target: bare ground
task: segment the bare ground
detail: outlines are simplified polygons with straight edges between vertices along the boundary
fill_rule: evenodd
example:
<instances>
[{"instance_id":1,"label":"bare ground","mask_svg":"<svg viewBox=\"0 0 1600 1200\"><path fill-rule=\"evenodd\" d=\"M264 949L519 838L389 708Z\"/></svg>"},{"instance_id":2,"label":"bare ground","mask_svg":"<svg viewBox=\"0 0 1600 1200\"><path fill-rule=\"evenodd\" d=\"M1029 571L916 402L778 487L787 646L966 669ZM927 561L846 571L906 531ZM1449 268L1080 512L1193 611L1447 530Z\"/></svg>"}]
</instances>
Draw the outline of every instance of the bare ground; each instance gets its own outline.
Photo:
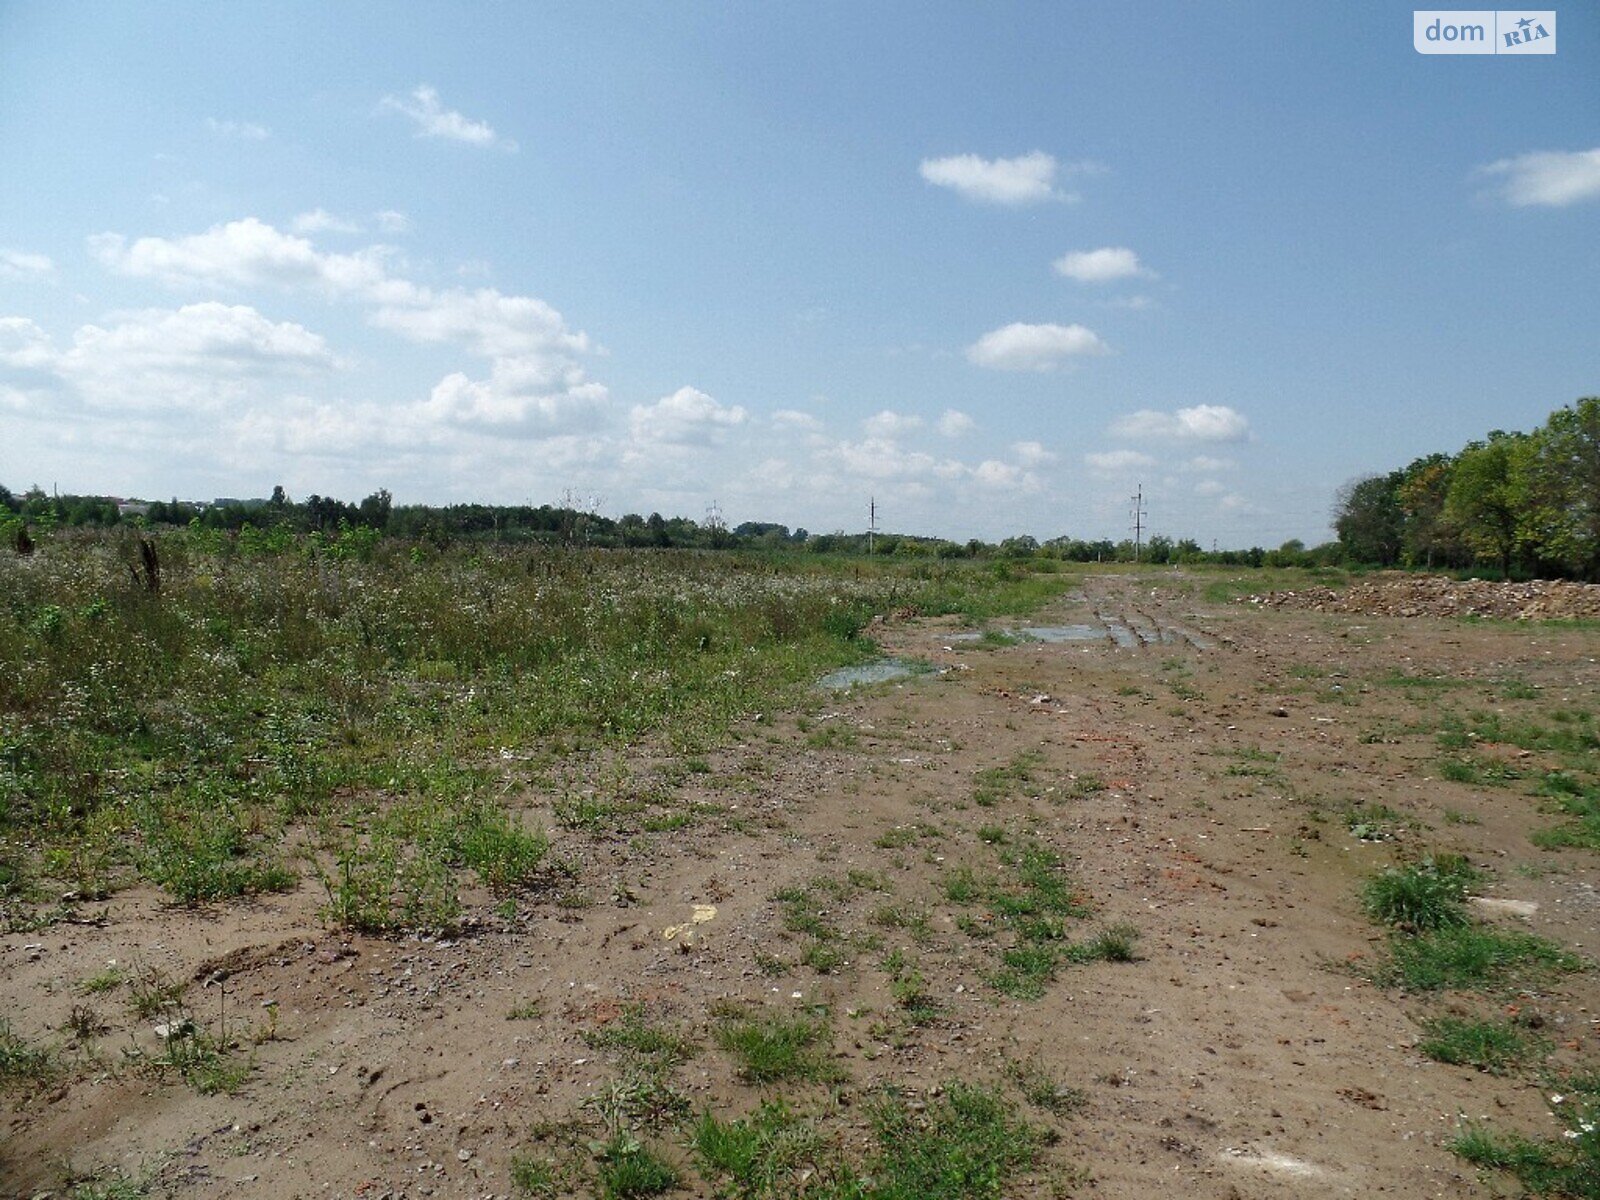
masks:
<instances>
[{"instance_id":1,"label":"bare ground","mask_svg":"<svg viewBox=\"0 0 1600 1200\"><path fill-rule=\"evenodd\" d=\"M694 1109L747 1112L760 1096L707 1034L719 1001L782 1011L826 1005L843 1084L790 1089L851 1141L864 1140L863 1099L884 1083L925 1095L954 1079L1000 1082L1022 1061L1085 1095L1073 1114L1030 1113L1061 1139L1009 1194L1147 1197L1169 1187L1195 1197L1488 1196L1496 1193L1443 1146L1467 1118L1548 1137L1557 1131L1536 1080L1437 1064L1414 1050L1423 1000L1373 986L1352 967L1382 954L1383 938L1359 912L1360 880L1406 851L1458 850L1489 871L1488 896L1527 903L1502 920L1600 958L1600 897L1591 853L1537 850L1528 835L1553 821L1524 790L1442 781L1435 737L1444 708L1595 707L1600 634L1585 629L1254 609L1204 603L1193 580L1101 576L1033 624L1117 622L1154 638L990 645L955 639L953 622L894 621L874 631L885 648L947 669L819 700L810 713L763 717L674 787L721 810L675 832L558 829L543 795L524 798L580 870L565 896L532 898L510 916L476 896L476 921L456 940L379 940L341 935L320 920L321 886L214 909L183 910L142 889L81 909L81 922L0 938L0 996L17 1034L61 1046L66 1069L41 1090L11 1095L0 1126L0 1192L33 1196L100 1168L149 1173L155 1194L336 1197L509 1196L511 1155L545 1151L552 1125L575 1118L617 1072L612 1056L583 1040L637 1002L658 1022L697 1034L701 1048L676 1074ZM1000 871L995 838L1052 848L1093 910L1074 935L1125 922L1138 929L1137 961L1065 966L1037 1000L1007 998L993 986L997 954L982 906L951 902L945 885L956 870ZM236 1093L207 1095L123 1052L160 1049L150 1021L132 1016L127 987L95 996L81 986L112 963L188 982L187 1007L206 1029L241 1038L255 1066ZM1600 983L1588 972L1517 1003L1538 1013L1556 1063L1595 1058ZM787 928L775 891L832 880L823 917L843 954L826 974L799 962L807 939ZM913 1021L897 1003L883 959L897 948L922 977L937 1011ZM1377 803L1395 811L1384 842L1353 837L1342 813ZM106 1029L89 1039L67 1033L75 1005L90 1007ZM1509 747L1479 747L1529 772L1553 765ZM668 941L663 931L691 922L698 904L716 914ZM1507 680L1538 690L1539 699L1504 700ZM687 1162L670 1127L657 1140ZM1396 675L1447 682L1396 686Z\"/></svg>"}]
</instances>

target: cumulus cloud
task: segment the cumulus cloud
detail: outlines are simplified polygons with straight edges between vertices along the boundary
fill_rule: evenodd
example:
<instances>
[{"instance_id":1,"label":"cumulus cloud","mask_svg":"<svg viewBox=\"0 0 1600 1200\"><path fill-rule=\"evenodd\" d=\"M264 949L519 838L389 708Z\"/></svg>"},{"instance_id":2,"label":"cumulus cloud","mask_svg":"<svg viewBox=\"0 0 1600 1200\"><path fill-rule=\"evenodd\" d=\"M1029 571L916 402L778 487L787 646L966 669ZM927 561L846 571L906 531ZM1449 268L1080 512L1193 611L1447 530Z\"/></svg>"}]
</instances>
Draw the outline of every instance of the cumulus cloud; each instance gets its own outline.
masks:
<instances>
[{"instance_id":1,"label":"cumulus cloud","mask_svg":"<svg viewBox=\"0 0 1600 1200\"><path fill-rule=\"evenodd\" d=\"M65 386L90 407L151 413L181 413L216 410L248 394L262 382L322 374L339 365L322 337L296 323L273 321L249 306L204 302L175 309L146 309L116 314L104 325L88 324L75 331L71 347L58 351L45 332L28 318L0 318L0 367L28 371L33 385Z\"/></svg>"},{"instance_id":2,"label":"cumulus cloud","mask_svg":"<svg viewBox=\"0 0 1600 1200\"><path fill-rule=\"evenodd\" d=\"M1100 337L1082 325L1037 324L1013 323L985 334L966 350L966 357L973 364L994 369L1044 371L1055 369L1074 357L1106 354L1110 351Z\"/></svg>"},{"instance_id":3,"label":"cumulus cloud","mask_svg":"<svg viewBox=\"0 0 1600 1200\"><path fill-rule=\"evenodd\" d=\"M1600 147L1591 150L1569 152L1539 151L1499 160L1480 168L1480 174L1499 177L1498 194L1508 204L1519 207L1533 206L1562 207L1579 202L1600 199Z\"/></svg>"},{"instance_id":4,"label":"cumulus cloud","mask_svg":"<svg viewBox=\"0 0 1600 1200\"><path fill-rule=\"evenodd\" d=\"M748 419L747 411L740 405L725 406L707 394L688 385L650 405L635 405L630 412L630 427L635 441L642 445L705 446L715 444L728 430L744 425Z\"/></svg>"},{"instance_id":5,"label":"cumulus cloud","mask_svg":"<svg viewBox=\"0 0 1600 1200\"><path fill-rule=\"evenodd\" d=\"M320 251L308 237L284 232L253 217L216 226L200 234L173 239L146 237L131 242L115 233L90 239L90 249L106 267L121 274L181 286L246 287L267 285L306 290L366 306L368 324L422 344L451 344L491 361L488 376L479 378L458 369L445 377L409 411L414 421L440 423L456 430L494 431L497 435L544 439L567 434L605 409L609 398L605 387L587 379L579 358L598 352L584 332L571 330L560 313L539 298L504 293L494 288L429 288L394 274L390 248L378 245L344 255ZM326 228L331 218L318 209L303 223Z\"/></svg>"},{"instance_id":6,"label":"cumulus cloud","mask_svg":"<svg viewBox=\"0 0 1600 1200\"><path fill-rule=\"evenodd\" d=\"M996 460L983 460L972 471L973 479L983 487L999 490L1014 490L1028 486L1028 475L1021 467Z\"/></svg>"},{"instance_id":7,"label":"cumulus cloud","mask_svg":"<svg viewBox=\"0 0 1600 1200\"><path fill-rule=\"evenodd\" d=\"M51 340L44 330L28 317L0 317L0 366L28 371L45 370L53 366L56 356Z\"/></svg>"},{"instance_id":8,"label":"cumulus cloud","mask_svg":"<svg viewBox=\"0 0 1600 1200\"><path fill-rule=\"evenodd\" d=\"M542 300L527 296L505 294L494 288L435 290L396 280L376 293L384 298L369 318L372 325L398 332L412 340L425 343L455 342L487 357L552 353L575 356L593 351L586 333L569 331L560 312Z\"/></svg>"},{"instance_id":9,"label":"cumulus cloud","mask_svg":"<svg viewBox=\"0 0 1600 1200\"><path fill-rule=\"evenodd\" d=\"M957 438L972 432L976 427L976 422L966 413L952 409L948 409L938 418L937 427L939 433L948 438Z\"/></svg>"},{"instance_id":10,"label":"cumulus cloud","mask_svg":"<svg viewBox=\"0 0 1600 1200\"><path fill-rule=\"evenodd\" d=\"M55 266L52 260L47 256L42 254L0 249L0 278L30 281L35 281L53 274Z\"/></svg>"},{"instance_id":11,"label":"cumulus cloud","mask_svg":"<svg viewBox=\"0 0 1600 1200\"><path fill-rule=\"evenodd\" d=\"M352 254L319 253L308 238L285 233L253 216L211 227L206 232L173 239L146 236L129 243L121 234L105 233L88 238L89 252L108 270L131 277L153 279L173 286L202 285L241 287L272 285L288 287L315 285L335 293L357 293L372 290L387 281L387 247L374 246Z\"/></svg>"},{"instance_id":12,"label":"cumulus cloud","mask_svg":"<svg viewBox=\"0 0 1600 1200\"><path fill-rule=\"evenodd\" d=\"M206 127L215 135L228 139L250 141L260 141L268 139L271 135L269 129L257 123L218 119L209 116L206 120Z\"/></svg>"},{"instance_id":13,"label":"cumulus cloud","mask_svg":"<svg viewBox=\"0 0 1600 1200\"><path fill-rule=\"evenodd\" d=\"M359 224L339 218L321 207L317 209L297 215L291 223L291 228L298 233L336 232L341 233L358 233L362 231Z\"/></svg>"},{"instance_id":14,"label":"cumulus cloud","mask_svg":"<svg viewBox=\"0 0 1600 1200\"><path fill-rule=\"evenodd\" d=\"M401 234L409 232L412 227L412 221L405 213L395 210L382 210L374 214L374 219L380 231L389 234Z\"/></svg>"},{"instance_id":15,"label":"cumulus cloud","mask_svg":"<svg viewBox=\"0 0 1600 1200\"><path fill-rule=\"evenodd\" d=\"M1155 274L1142 264L1134 251L1125 247L1104 247L1094 250L1069 252L1053 262L1053 268L1056 273L1083 283L1103 283L1130 278L1156 278Z\"/></svg>"},{"instance_id":16,"label":"cumulus cloud","mask_svg":"<svg viewBox=\"0 0 1600 1200\"><path fill-rule=\"evenodd\" d=\"M892 439L920 429L924 423L920 417L896 413L890 410L883 410L862 421L863 429L870 439Z\"/></svg>"},{"instance_id":17,"label":"cumulus cloud","mask_svg":"<svg viewBox=\"0 0 1600 1200\"><path fill-rule=\"evenodd\" d=\"M1048 450L1039 441L1020 441L1012 444L1012 452L1024 466L1039 466L1053 464L1060 458L1057 454Z\"/></svg>"},{"instance_id":18,"label":"cumulus cloud","mask_svg":"<svg viewBox=\"0 0 1600 1200\"><path fill-rule=\"evenodd\" d=\"M1207 479L1196 484L1193 490L1195 494L1204 497L1218 496L1227 492L1227 487L1219 481L1212 479Z\"/></svg>"},{"instance_id":19,"label":"cumulus cloud","mask_svg":"<svg viewBox=\"0 0 1600 1200\"><path fill-rule=\"evenodd\" d=\"M1131 450L1118 450L1103 452L1089 453L1084 456L1086 464L1095 471L1110 473L1153 467L1157 461L1148 454Z\"/></svg>"},{"instance_id":20,"label":"cumulus cloud","mask_svg":"<svg viewBox=\"0 0 1600 1200\"><path fill-rule=\"evenodd\" d=\"M531 358L497 358L487 379L475 380L458 371L443 378L417 410L422 416L464 429L529 438L540 438L572 433L589 426L608 405L608 391L603 385L587 381L577 367Z\"/></svg>"},{"instance_id":21,"label":"cumulus cloud","mask_svg":"<svg viewBox=\"0 0 1600 1200\"><path fill-rule=\"evenodd\" d=\"M458 111L445 109L436 88L423 83L406 96L386 95L380 102L380 110L402 113L415 123L417 137L446 139L484 148L498 148L513 153L517 148L516 142L498 135L487 122L468 118Z\"/></svg>"},{"instance_id":22,"label":"cumulus cloud","mask_svg":"<svg viewBox=\"0 0 1600 1200\"><path fill-rule=\"evenodd\" d=\"M986 159L972 154L926 159L919 166L920 175L928 183L953 190L968 200L1010 207L1017 207L1055 200L1077 199L1055 189L1058 164L1052 155L1038 150L1015 158Z\"/></svg>"},{"instance_id":23,"label":"cumulus cloud","mask_svg":"<svg viewBox=\"0 0 1600 1200\"><path fill-rule=\"evenodd\" d=\"M1198 405L1168 413L1145 409L1127 415L1114 422L1111 432L1116 436L1133 439L1159 439L1216 442L1240 442L1248 437L1248 422L1244 416L1228 406L1212 405Z\"/></svg>"}]
</instances>

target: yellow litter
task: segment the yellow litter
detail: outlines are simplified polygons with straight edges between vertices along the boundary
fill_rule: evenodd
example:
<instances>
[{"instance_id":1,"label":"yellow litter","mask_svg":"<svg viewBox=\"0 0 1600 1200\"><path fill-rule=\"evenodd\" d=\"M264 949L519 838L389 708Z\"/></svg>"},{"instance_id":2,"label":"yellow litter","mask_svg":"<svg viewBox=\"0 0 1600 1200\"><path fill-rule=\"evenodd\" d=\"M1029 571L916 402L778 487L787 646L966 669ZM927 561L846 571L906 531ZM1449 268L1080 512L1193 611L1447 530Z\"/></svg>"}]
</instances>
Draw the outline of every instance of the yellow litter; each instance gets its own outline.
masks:
<instances>
[{"instance_id":1,"label":"yellow litter","mask_svg":"<svg viewBox=\"0 0 1600 1200\"><path fill-rule=\"evenodd\" d=\"M692 906L692 915L688 922L667 927L663 932L664 939L670 941L690 932L697 926L708 922L715 918L718 912L714 905L704 904L697 904Z\"/></svg>"}]
</instances>

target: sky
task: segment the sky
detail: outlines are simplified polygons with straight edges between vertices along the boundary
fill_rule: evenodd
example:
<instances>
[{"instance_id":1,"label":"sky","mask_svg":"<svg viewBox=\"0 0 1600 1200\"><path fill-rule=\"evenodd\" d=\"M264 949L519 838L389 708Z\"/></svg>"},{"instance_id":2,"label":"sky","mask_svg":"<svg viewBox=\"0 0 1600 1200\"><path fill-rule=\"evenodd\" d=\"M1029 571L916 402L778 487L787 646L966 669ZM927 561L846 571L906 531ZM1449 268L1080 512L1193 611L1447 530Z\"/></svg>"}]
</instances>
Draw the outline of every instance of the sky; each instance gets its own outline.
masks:
<instances>
[{"instance_id":1,"label":"sky","mask_svg":"<svg viewBox=\"0 0 1600 1200\"><path fill-rule=\"evenodd\" d=\"M1129 537L1136 491L1149 531L1226 547L1324 541L1339 486L1501 429L1532 429L1555 408L1600 391L1600 8L1558 7L1555 55L1418 55L1411 8L1385 2L612 4L0 2L0 484L147 499L392 493L397 503L579 503L612 517L633 511L859 532L875 500L880 529L951 537Z\"/></svg>"}]
</instances>

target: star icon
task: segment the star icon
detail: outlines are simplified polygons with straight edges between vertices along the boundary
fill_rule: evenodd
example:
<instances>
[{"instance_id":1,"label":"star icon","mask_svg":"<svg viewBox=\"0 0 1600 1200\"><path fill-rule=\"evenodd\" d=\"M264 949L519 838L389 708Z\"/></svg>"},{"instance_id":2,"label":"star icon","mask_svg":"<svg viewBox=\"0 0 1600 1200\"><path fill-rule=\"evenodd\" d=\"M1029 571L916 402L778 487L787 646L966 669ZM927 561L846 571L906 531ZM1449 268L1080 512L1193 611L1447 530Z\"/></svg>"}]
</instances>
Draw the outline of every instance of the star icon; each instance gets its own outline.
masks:
<instances>
[{"instance_id":1,"label":"star icon","mask_svg":"<svg viewBox=\"0 0 1600 1200\"><path fill-rule=\"evenodd\" d=\"M1526 30L1533 22L1528 18L1524 17L1517 23L1520 29Z\"/></svg>"}]
</instances>

